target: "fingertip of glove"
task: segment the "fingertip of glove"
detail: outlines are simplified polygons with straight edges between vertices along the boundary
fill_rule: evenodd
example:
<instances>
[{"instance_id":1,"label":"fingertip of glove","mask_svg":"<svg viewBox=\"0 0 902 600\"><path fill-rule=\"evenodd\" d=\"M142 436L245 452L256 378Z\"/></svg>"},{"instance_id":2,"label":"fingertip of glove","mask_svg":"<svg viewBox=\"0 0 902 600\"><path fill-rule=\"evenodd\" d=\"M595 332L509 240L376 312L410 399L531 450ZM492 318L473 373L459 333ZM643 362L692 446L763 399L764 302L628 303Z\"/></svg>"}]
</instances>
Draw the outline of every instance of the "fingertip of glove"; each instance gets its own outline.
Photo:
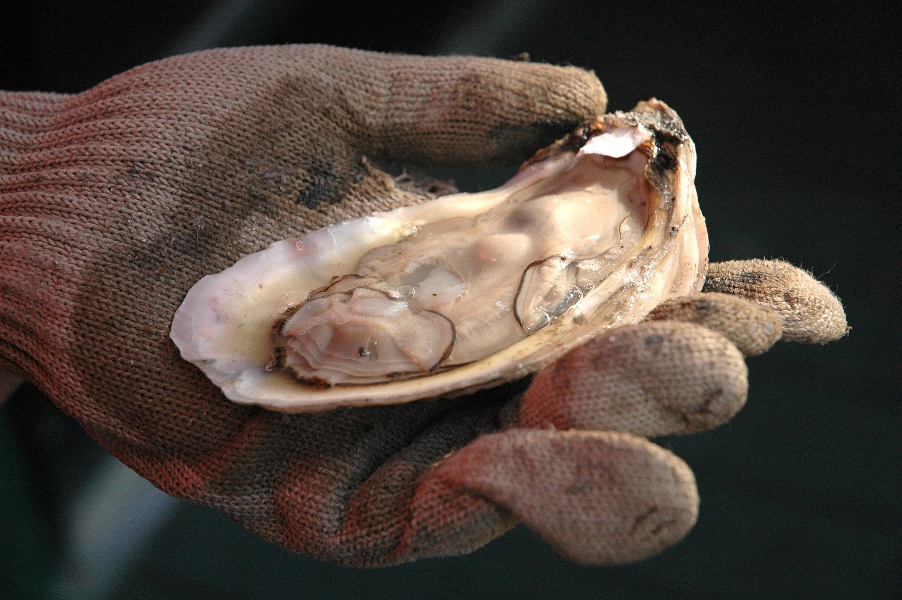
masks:
<instances>
[{"instance_id":1,"label":"fingertip of glove","mask_svg":"<svg viewBox=\"0 0 902 600\"><path fill-rule=\"evenodd\" d=\"M494 71L496 66L500 66L501 71L495 75L499 84L520 81L545 90L548 98L559 97L558 102L562 102L571 107L574 113L585 118L591 118L603 113L607 105L607 95L600 81L594 71L571 65L557 65L540 62L530 62L472 58L473 64Z\"/></svg>"},{"instance_id":2,"label":"fingertip of glove","mask_svg":"<svg viewBox=\"0 0 902 600\"><path fill-rule=\"evenodd\" d=\"M569 133L580 124L605 113L607 106L607 96L601 83L593 72L576 67L536 63L515 62L473 58L467 63L473 71L472 76L481 80L480 94L497 102L493 107L485 109L482 117L491 123L484 145L488 162L494 163L525 160L538 150Z\"/></svg>"},{"instance_id":3,"label":"fingertip of glove","mask_svg":"<svg viewBox=\"0 0 902 600\"><path fill-rule=\"evenodd\" d=\"M562 97L566 97L578 107L577 112L581 109L585 120L604 114L607 108L608 99L607 94L601 82L594 71L572 66L556 66L548 65L559 73L561 86L558 92Z\"/></svg>"},{"instance_id":4,"label":"fingertip of glove","mask_svg":"<svg viewBox=\"0 0 902 600\"><path fill-rule=\"evenodd\" d=\"M703 292L719 292L740 296L773 310L782 318L782 340L814 344L824 344L842 338L850 331L841 302L833 292L809 273L784 261L776 260L745 260L709 264Z\"/></svg>"}]
</instances>

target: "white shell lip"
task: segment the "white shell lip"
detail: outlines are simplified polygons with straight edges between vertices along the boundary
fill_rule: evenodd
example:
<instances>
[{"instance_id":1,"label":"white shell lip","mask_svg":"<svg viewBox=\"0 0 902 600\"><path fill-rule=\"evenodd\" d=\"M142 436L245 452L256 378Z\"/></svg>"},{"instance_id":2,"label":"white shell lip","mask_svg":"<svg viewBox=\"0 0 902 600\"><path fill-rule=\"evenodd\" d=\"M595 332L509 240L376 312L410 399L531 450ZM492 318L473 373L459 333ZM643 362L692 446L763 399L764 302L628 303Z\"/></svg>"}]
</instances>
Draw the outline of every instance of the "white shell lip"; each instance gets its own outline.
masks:
<instances>
[{"instance_id":1,"label":"white shell lip","mask_svg":"<svg viewBox=\"0 0 902 600\"><path fill-rule=\"evenodd\" d=\"M282 412L311 412L339 407L390 404L469 393L531 374L608 328L640 320L665 297L700 291L707 263L708 237L694 189L695 148L674 111L655 99L639 104L633 112L605 115L537 154L511 180L496 190L474 194L456 194L425 203L339 223L298 238L280 240L261 252L246 256L221 273L207 276L193 286L174 316L170 336L185 359L195 364L234 402L259 405ZM271 371L272 325L287 307L305 301L309 292L329 284L333 277L353 273L362 256L370 249L399 241L419 224L455 217L474 217L484 210L485 196L501 192L508 196L589 153L622 159L634 151L647 156L646 181L659 199L640 242L641 250L626 261L575 307L547 326L511 346L475 362L420 377L374 384L320 388L303 385L285 371Z\"/></svg>"}]
</instances>

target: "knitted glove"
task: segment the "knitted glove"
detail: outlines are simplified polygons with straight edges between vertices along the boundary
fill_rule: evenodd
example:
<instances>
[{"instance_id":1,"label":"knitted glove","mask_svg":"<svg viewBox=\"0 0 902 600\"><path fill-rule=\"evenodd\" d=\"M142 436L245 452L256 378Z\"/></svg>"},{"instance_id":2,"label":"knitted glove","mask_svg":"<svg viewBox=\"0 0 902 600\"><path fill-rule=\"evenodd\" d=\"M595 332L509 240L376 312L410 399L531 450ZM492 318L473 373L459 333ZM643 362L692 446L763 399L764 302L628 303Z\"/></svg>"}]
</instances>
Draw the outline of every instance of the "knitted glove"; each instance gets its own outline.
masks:
<instances>
[{"instance_id":1,"label":"knitted glove","mask_svg":"<svg viewBox=\"0 0 902 600\"><path fill-rule=\"evenodd\" d=\"M0 92L0 368L29 378L119 459L166 492L220 509L249 530L296 552L351 565L383 565L474 550L522 519L573 560L606 564L642 558L675 542L694 524L698 500L693 476L683 461L640 436L701 430L725 421L744 403L746 368L737 346L750 339L758 352L779 337L781 321L774 311L725 295L695 297L696 306L666 305L655 320L611 331L542 372L524 395L522 382L463 398L313 414L288 415L231 403L193 366L182 359L167 336L173 315L192 283L275 241L360 215L421 201L424 193L407 188L373 166L376 160L462 166L517 162L588 118L605 112L605 94L594 75L578 69L484 59L393 56L318 46L288 46L219 50L177 57L136 68L78 95ZM782 321L821 340L845 331L841 308L827 290L809 278L789 281L768 276L771 262L759 268L712 266L717 289L785 310ZM813 297L834 311L824 320Z\"/></svg>"}]
</instances>

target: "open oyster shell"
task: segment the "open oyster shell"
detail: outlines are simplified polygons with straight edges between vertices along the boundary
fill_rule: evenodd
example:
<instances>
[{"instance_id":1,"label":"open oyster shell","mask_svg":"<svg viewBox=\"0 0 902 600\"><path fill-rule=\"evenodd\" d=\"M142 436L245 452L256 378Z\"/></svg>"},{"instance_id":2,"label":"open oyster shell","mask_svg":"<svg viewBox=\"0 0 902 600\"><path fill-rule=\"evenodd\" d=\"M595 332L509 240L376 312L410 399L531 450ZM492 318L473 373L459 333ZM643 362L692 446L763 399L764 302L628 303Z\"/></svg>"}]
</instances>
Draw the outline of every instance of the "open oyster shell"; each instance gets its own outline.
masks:
<instances>
[{"instance_id":1,"label":"open oyster shell","mask_svg":"<svg viewBox=\"0 0 902 600\"><path fill-rule=\"evenodd\" d=\"M474 391L532 373L607 328L638 321L664 298L700 290L707 262L707 234L694 189L695 149L676 114L661 101L649 100L629 112L602 116L533 156L509 182L494 191L446 196L427 203L340 223L296 239L283 240L194 285L175 315L170 334L184 358L196 364L231 400L288 412L314 411L345 405L388 404Z\"/></svg>"}]
</instances>

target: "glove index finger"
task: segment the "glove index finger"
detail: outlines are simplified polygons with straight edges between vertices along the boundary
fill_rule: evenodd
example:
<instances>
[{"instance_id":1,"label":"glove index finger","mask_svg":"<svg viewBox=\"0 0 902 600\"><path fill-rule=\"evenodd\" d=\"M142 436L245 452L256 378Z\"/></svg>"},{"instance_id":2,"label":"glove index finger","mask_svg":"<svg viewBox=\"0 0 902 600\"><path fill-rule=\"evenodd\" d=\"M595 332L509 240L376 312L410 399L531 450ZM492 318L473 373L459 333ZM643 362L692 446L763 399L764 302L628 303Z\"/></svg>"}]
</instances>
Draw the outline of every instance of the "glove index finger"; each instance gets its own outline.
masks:
<instances>
[{"instance_id":1,"label":"glove index finger","mask_svg":"<svg viewBox=\"0 0 902 600\"><path fill-rule=\"evenodd\" d=\"M778 260L745 260L709 264L703 292L718 292L736 295L776 311L782 319L782 339L787 341L822 344L839 339L848 333L849 329L841 302L828 288L806 272L786 262Z\"/></svg>"}]
</instances>

